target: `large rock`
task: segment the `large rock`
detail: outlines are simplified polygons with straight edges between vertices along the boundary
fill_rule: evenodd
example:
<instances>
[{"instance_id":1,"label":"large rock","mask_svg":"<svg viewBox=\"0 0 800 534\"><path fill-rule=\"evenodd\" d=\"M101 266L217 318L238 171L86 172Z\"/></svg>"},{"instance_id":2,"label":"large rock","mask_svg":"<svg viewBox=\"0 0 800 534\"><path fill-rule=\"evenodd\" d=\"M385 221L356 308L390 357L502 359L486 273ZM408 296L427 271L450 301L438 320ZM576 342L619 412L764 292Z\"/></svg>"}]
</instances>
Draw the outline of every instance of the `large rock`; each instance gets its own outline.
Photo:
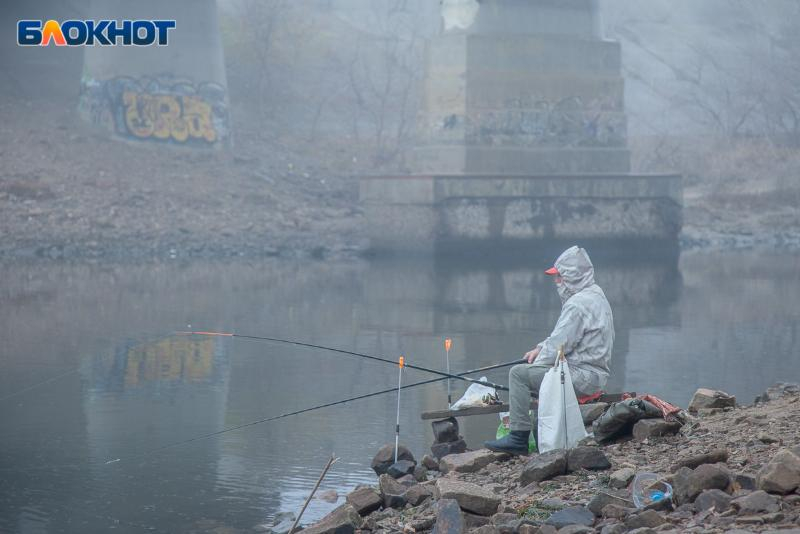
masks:
<instances>
[{"instance_id":1,"label":"large rock","mask_svg":"<svg viewBox=\"0 0 800 534\"><path fill-rule=\"evenodd\" d=\"M406 460L399 460L388 467L386 473L393 477L397 479L406 475L413 474L416 464L414 461Z\"/></svg>"},{"instance_id":2,"label":"large rock","mask_svg":"<svg viewBox=\"0 0 800 534\"><path fill-rule=\"evenodd\" d=\"M756 480L758 488L770 493L788 494L800 486L800 450L797 453L790 449L783 449L774 455L772 459L758 472ZM798 446L794 449L800 449Z\"/></svg>"},{"instance_id":3,"label":"large rock","mask_svg":"<svg viewBox=\"0 0 800 534\"><path fill-rule=\"evenodd\" d=\"M735 397L722 391L700 388L695 393L689 405L688 411L695 414L701 409L735 407L736 403Z\"/></svg>"},{"instance_id":4,"label":"large rock","mask_svg":"<svg viewBox=\"0 0 800 534\"><path fill-rule=\"evenodd\" d=\"M606 456L600 448L595 446L580 446L569 450L567 454L567 471L572 472L580 469L595 470L603 470L611 468L611 464Z\"/></svg>"},{"instance_id":5,"label":"large rock","mask_svg":"<svg viewBox=\"0 0 800 534\"><path fill-rule=\"evenodd\" d=\"M627 492L617 491L604 491L595 495L589 502L587 506L590 511L596 516L602 516L602 510L608 505L612 504L625 507L632 507L633 503L630 498Z\"/></svg>"},{"instance_id":6,"label":"large rock","mask_svg":"<svg viewBox=\"0 0 800 534\"><path fill-rule=\"evenodd\" d=\"M584 425L590 425L605 412L609 405L608 403L591 403L584 405L580 405L580 411Z\"/></svg>"},{"instance_id":7,"label":"large rock","mask_svg":"<svg viewBox=\"0 0 800 534\"><path fill-rule=\"evenodd\" d=\"M434 443L431 447L431 451L434 457L440 459L450 454L456 454L465 452L467 448L466 442L462 439L456 441L444 443Z\"/></svg>"},{"instance_id":8,"label":"large rock","mask_svg":"<svg viewBox=\"0 0 800 534\"><path fill-rule=\"evenodd\" d=\"M694 505L697 511L704 511L712 508L719 513L723 512L730 507L731 497L726 492L719 489L703 490L695 500Z\"/></svg>"},{"instance_id":9,"label":"large rock","mask_svg":"<svg viewBox=\"0 0 800 534\"><path fill-rule=\"evenodd\" d=\"M594 522L595 518L593 513L585 506L572 506L555 512L547 519L546 523L560 529L569 525L574 525L591 526Z\"/></svg>"},{"instance_id":10,"label":"large rock","mask_svg":"<svg viewBox=\"0 0 800 534\"><path fill-rule=\"evenodd\" d=\"M429 470L438 471L439 461L431 456L426 454L422 459L422 465Z\"/></svg>"},{"instance_id":11,"label":"large rock","mask_svg":"<svg viewBox=\"0 0 800 534\"><path fill-rule=\"evenodd\" d=\"M706 453L691 456L680 460L671 466L671 472L675 472L682 467L686 467L693 469L701 465L706 464L723 463L727 462L729 455L728 451L724 449L716 449Z\"/></svg>"},{"instance_id":12,"label":"large rock","mask_svg":"<svg viewBox=\"0 0 800 534\"><path fill-rule=\"evenodd\" d=\"M653 510L646 510L629 516L625 519L624 523L626 527L632 530L640 528L655 528L665 523L666 521L659 513Z\"/></svg>"},{"instance_id":13,"label":"large rock","mask_svg":"<svg viewBox=\"0 0 800 534\"><path fill-rule=\"evenodd\" d=\"M379 493L373 488L366 486L360 486L347 495L346 502L352 506L362 517L380 508L383 503L383 499Z\"/></svg>"},{"instance_id":14,"label":"large rock","mask_svg":"<svg viewBox=\"0 0 800 534\"><path fill-rule=\"evenodd\" d=\"M410 505L415 507L420 505L426 500L432 497L432 489L428 486L417 484L407 489L403 496Z\"/></svg>"},{"instance_id":15,"label":"large rock","mask_svg":"<svg viewBox=\"0 0 800 534\"><path fill-rule=\"evenodd\" d=\"M533 482L538 482L552 478L565 473L567 465L567 457L563 450L555 450L534 456L525 466L520 475L520 481L523 485L527 485Z\"/></svg>"},{"instance_id":16,"label":"large rock","mask_svg":"<svg viewBox=\"0 0 800 534\"><path fill-rule=\"evenodd\" d=\"M401 508L406 504L405 493L408 488L387 474L384 474L379 477L379 486L381 495L383 498L384 506L388 508Z\"/></svg>"},{"instance_id":17,"label":"large rock","mask_svg":"<svg viewBox=\"0 0 800 534\"><path fill-rule=\"evenodd\" d=\"M371 466L375 473L379 476L387 472L390 466L395 463L394 455L395 453L394 444L390 443L385 445L379 449L372 461ZM415 458L409 449L403 445L399 445L398 450L398 460L407 460L415 463Z\"/></svg>"},{"instance_id":18,"label":"large rock","mask_svg":"<svg viewBox=\"0 0 800 534\"><path fill-rule=\"evenodd\" d=\"M634 438L640 441L654 437L675 434L680 430L682 424L675 422L668 422L661 418L649 418L643 419L636 422L633 427L632 432Z\"/></svg>"},{"instance_id":19,"label":"large rock","mask_svg":"<svg viewBox=\"0 0 800 534\"><path fill-rule=\"evenodd\" d=\"M452 499L443 498L438 501L436 508L436 521L433 530L433 534L463 534L465 531L464 519L458 502Z\"/></svg>"},{"instance_id":20,"label":"large rock","mask_svg":"<svg viewBox=\"0 0 800 534\"><path fill-rule=\"evenodd\" d=\"M450 454L441 459L439 465L439 470L443 473L447 473L453 471L463 473L470 473L478 471L482 469L497 459L497 454L487 449L478 449L480 450L466 452L457 454Z\"/></svg>"},{"instance_id":21,"label":"large rock","mask_svg":"<svg viewBox=\"0 0 800 534\"><path fill-rule=\"evenodd\" d=\"M609 486L616 489L625 489L634 477L636 473L635 469L626 467L617 470L610 474Z\"/></svg>"},{"instance_id":22,"label":"large rock","mask_svg":"<svg viewBox=\"0 0 800 534\"><path fill-rule=\"evenodd\" d=\"M673 478L673 485L675 500L678 505L693 502L700 493L704 490L714 489L727 490L730 485L730 476L726 469L718 465L704 464L693 470L686 468L680 468L675 474Z\"/></svg>"},{"instance_id":23,"label":"large rock","mask_svg":"<svg viewBox=\"0 0 800 534\"><path fill-rule=\"evenodd\" d=\"M781 508L780 500L762 490L759 490L747 495L734 499L731 503L738 510L740 515L747 515L763 513L771 513L779 511Z\"/></svg>"},{"instance_id":24,"label":"large rock","mask_svg":"<svg viewBox=\"0 0 800 534\"><path fill-rule=\"evenodd\" d=\"M459 435L459 426L457 420L453 417L449 417L449 418L432 422L431 424L434 436L434 443L445 443L457 441L461 439Z\"/></svg>"},{"instance_id":25,"label":"large rock","mask_svg":"<svg viewBox=\"0 0 800 534\"><path fill-rule=\"evenodd\" d=\"M363 521L356 509L349 504L344 504L333 511L317 523L302 531L307 534L351 534L362 526Z\"/></svg>"},{"instance_id":26,"label":"large rock","mask_svg":"<svg viewBox=\"0 0 800 534\"><path fill-rule=\"evenodd\" d=\"M486 516L493 515L497 512L497 508L501 501L498 496L481 486L475 484L447 478L441 478L436 481L436 486L439 493L440 499L455 499L463 510Z\"/></svg>"}]
</instances>

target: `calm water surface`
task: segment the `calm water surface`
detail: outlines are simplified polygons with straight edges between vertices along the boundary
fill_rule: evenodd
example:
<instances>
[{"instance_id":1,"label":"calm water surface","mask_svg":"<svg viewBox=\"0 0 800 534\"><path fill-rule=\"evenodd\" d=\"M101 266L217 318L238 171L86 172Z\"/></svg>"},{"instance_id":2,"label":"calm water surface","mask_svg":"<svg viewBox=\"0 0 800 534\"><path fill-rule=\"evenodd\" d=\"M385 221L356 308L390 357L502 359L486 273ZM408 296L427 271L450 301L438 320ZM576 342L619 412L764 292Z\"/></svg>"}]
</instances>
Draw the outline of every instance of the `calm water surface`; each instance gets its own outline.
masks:
<instances>
[{"instance_id":1,"label":"calm water surface","mask_svg":"<svg viewBox=\"0 0 800 534\"><path fill-rule=\"evenodd\" d=\"M443 337L452 337L451 366L458 371L517 358L548 334L561 308L551 281L540 271L552 260L549 254L538 265L478 265L463 261L296 263L281 260L252 263L165 263L136 265L5 264L0 271L0 532L128 532L249 531L281 511L297 511L331 452L341 458L321 486L344 494L357 485L376 481L368 463L379 445L393 440L396 396L386 395L263 424L152 453L145 451L239 424L396 385L396 370L388 365L315 350L237 339L181 337L171 332L188 328L290 338L393 358L403 353L411 364L444 368ZM610 389L653 393L684 406L699 385L725 389L747 403L776 380L800 381L800 255L754 252L685 254L679 258L641 258L632 250L630 258L595 259L598 280L613 305L617 334ZM421 458L432 441L430 426L419 419L419 412L444 406L446 386L439 384L408 391L402 396L402 440ZM496 415L464 420L461 430L474 448L495 432ZM314 500L305 519L316 519L337 505ZM507 383L506 370L492 372L489 379ZM407 371L405 381L430 378L423 373Z\"/></svg>"}]
</instances>

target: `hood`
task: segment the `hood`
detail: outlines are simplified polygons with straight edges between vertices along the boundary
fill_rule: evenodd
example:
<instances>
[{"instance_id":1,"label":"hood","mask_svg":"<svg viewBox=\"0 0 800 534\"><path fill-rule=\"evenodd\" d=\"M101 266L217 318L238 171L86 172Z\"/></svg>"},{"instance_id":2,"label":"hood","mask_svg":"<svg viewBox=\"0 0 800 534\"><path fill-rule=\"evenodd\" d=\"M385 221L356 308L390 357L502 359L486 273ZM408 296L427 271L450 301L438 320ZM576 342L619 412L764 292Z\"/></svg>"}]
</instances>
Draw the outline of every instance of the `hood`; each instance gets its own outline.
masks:
<instances>
[{"instance_id":1,"label":"hood","mask_svg":"<svg viewBox=\"0 0 800 534\"><path fill-rule=\"evenodd\" d=\"M572 295L594 284L594 272L593 265L586 251L582 248L576 246L572 246L561 254L556 261L554 265L562 279L564 284Z\"/></svg>"}]
</instances>

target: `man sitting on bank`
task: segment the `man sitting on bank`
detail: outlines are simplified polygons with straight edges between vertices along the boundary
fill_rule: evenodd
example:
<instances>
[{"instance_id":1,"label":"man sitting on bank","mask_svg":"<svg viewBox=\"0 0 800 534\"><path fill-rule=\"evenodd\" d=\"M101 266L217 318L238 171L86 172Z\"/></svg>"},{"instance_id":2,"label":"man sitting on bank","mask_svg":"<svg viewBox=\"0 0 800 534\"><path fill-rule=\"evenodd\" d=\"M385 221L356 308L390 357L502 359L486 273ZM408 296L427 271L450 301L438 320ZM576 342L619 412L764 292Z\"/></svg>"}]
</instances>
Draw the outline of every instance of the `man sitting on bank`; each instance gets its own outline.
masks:
<instances>
[{"instance_id":1,"label":"man sitting on bank","mask_svg":"<svg viewBox=\"0 0 800 534\"><path fill-rule=\"evenodd\" d=\"M528 454L528 442L532 424L529 412L532 393L538 397L539 388L547 370L554 365L559 348L563 344L575 391L578 396L589 395L601 390L605 386L609 373L609 364L614 338L614 332L612 311L603 291L594 281L594 270L590 258L584 249L574 246L560 254L552 268L544 272L554 277L555 285L562 302L561 314L550 336L525 355L528 363L516 365L509 371L510 433L502 439L485 442L485 446L493 451L520 454Z\"/></svg>"}]
</instances>

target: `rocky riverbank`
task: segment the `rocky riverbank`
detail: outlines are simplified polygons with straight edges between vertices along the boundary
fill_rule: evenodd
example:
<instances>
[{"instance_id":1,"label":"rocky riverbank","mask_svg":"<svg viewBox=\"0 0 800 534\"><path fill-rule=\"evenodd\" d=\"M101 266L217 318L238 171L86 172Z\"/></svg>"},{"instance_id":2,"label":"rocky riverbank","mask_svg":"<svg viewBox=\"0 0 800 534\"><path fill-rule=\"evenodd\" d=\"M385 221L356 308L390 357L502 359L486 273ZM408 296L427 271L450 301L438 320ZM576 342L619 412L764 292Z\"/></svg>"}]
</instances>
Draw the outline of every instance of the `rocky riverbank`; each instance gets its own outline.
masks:
<instances>
[{"instance_id":1,"label":"rocky riverbank","mask_svg":"<svg viewBox=\"0 0 800 534\"><path fill-rule=\"evenodd\" d=\"M418 464L409 451L401 449L400 462L393 464L393 445L389 445L377 454L372 466L380 476L375 486L361 486L347 496L347 503L304 531L310 534L357 532L371 533L412 532L499 534L542 534L687 532L708 533L775 532L800 534L800 386L780 384L769 389L750 406L736 406L734 398L709 390L699 390L689 408L696 415L682 426L646 418L636 431L612 444L600 446L590 440L566 454L561 450L527 457L512 457L483 449L447 455L438 460L426 454ZM673 487L672 498L659 500L642 509L635 508L631 492L632 479L639 473L652 473Z\"/></svg>"}]
</instances>

